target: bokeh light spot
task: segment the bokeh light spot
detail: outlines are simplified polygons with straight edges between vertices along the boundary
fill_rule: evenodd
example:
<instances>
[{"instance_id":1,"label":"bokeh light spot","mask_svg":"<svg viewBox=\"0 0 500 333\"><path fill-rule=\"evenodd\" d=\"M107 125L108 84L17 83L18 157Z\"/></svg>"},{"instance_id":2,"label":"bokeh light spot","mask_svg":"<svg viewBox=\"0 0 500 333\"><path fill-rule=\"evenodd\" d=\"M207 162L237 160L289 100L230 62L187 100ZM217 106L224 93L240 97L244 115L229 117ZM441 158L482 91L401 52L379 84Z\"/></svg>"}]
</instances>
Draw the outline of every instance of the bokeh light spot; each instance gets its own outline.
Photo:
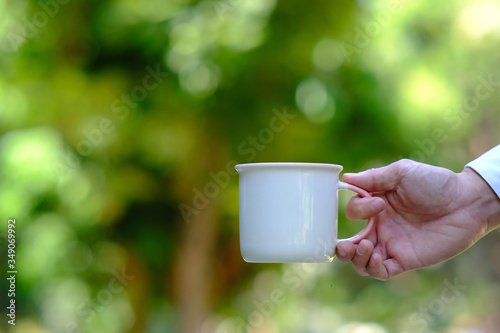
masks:
<instances>
[{"instance_id":1,"label":"bokeh light spot","mask_svg":"<svg viewBox=\"0 0 500 333\"><path fill-rule=\"evenodd\" d=\"M55 184L54 173L56 163L60 163L61 149L61 140L57 132L51 128L47 127L39 127L30 129L11 131L0 139L0 149L3 153L0 157L0 162L3 166L3 176L9 175L9 179L15 179L18 184L25 186L35 193L47 190L50 186Z\"/></svg>"},{"instance_id":2,"label":"bokeh light spot","mask_svg":"<svg viewBox=\"0 0 500 333\"><path fill-rule=\"evenodd\" d=\"M303 81L297 86L295 97L296 103L299 109L303 111L307 118L314 122L322 123L331 119L334 115L335 107L332 97L328 93L324 84L319 79L311 78Z\"/></svg>"},{"instance_id":3,"label":"bokeh light spot","mask_svg":"<svg viewBox=\"0 0 500 333\"><path fill-rule=\"evenodd\" d=\"M457 21L459 30L468 37L474 39L478 39L492 32L500 33L500 5L499 1L485 0L474 2L465 7L459 16Z\"/></svg>"},{"instance_id":4,"label":"bokeh light spot","mask_svg":"<svg viewBox=\"0 0 500 333\"><path fill-rule=\"evenodd\" d=\"M344 61L344 54L339 43L332 39L326 38L319 41L315 46L313 50L312 59L314 65L319 69L327 71L332 71L339 67Z\"/></svg>"},{"instance_id":5,"label":"bokeh light spot","mask_svg":"<svg viewBox=\"0 0 500 333\"><path fill-rule=\"evenodd\" d=\"M203 64L186 73L181 73L181 82L182 86L192 94L195 95L209 94L217 87L218 83L218 76L216 72L216 68L213 66L208 66Z\"/></svg>"},{"instance_id":6,"label":"bokeh light spot","mask_svg":"<svg viewBox=\"0 0 500 333\"><path fill-rule=\"evenodd\" d=\"M450 107L455 100L454 93L447 83L442 80L428 69L421 67L409 72L408 76L403 81L401 88L400 108L403 121L411 124L420 123L423 121L432 121L433 117L429 116L441 116L443 111Z\"/></svg>"}]
</instances>

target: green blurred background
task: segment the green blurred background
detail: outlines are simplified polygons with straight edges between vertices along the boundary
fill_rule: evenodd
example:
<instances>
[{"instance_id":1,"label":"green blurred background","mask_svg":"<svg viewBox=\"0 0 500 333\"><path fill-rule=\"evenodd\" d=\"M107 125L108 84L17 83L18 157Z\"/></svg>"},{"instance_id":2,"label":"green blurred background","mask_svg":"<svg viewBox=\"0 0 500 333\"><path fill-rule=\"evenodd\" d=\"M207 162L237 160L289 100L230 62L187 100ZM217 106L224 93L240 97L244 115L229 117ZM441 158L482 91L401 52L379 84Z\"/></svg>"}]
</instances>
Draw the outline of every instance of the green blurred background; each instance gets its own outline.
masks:
<instances>
[{"instance_id":1,"label":"green blurred background","mask_svg":"<svg viewBox=\"0 0 500 333\"><path fill-rule=\"evenodd\" d=\"M358 276L349 263L276 265L245 263L239 254L237 177L232 168L236 162L297 161L343 164L345 172L356 172L406 158L445 167L460 172L465 164L500 142L500 55L500 4L499 0L406 1L381 1L169 0L86 0L0 0L0 251L2 260L0 290L0 332L32 333L101 332L218 332L310 332L374 333L393 332L498 332L500 305L500 237L496 231L461 256L435 267L405 274L387 282ZM7 325L7 219L16 218L16 325ZM348 222L342 208L339 214L340 236L351 235L362 228L362 222ZM340 207L345 206L350 194L340 193Z\"/></svg>"}]
</instances>

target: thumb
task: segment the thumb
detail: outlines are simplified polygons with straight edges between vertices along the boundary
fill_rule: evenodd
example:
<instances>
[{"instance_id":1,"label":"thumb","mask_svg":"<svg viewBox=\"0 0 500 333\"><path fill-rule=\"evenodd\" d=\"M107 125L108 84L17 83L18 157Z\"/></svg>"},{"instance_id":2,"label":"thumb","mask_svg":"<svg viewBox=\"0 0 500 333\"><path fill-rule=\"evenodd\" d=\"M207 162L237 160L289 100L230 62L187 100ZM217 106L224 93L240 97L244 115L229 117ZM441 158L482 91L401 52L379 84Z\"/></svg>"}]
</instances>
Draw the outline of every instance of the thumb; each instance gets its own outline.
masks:
<instances>
[{"instance_id":1,"label":"thumb","mask_svg":"<svg viewBox=\"0 0 500 333\"><path fill-rule=\"evenodd\" d=\"M384 167L368 170L358 173L347 173L342 176L342 180L347 183L360 187L370 192L380 192L394 190L411 168L416 167L417 163L410 160L401 160Z\"/></svg>"}]
</instances>

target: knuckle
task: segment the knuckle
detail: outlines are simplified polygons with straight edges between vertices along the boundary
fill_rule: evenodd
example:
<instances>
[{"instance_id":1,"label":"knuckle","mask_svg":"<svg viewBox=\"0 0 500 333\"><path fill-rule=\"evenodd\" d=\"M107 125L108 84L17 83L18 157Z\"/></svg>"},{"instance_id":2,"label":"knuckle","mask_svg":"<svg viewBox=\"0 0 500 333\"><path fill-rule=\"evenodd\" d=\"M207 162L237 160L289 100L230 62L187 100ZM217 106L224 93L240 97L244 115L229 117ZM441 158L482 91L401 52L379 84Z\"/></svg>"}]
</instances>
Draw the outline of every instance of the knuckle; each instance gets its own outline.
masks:
<instances>
[{"instance_id":1,"label":"knuckle","mask_svg":"<svg viewBox=\"0 0 500 333\"><path fill-rule=\"evenodd\" d=\"M368 170L367 169L367 173L370 180L372 184L376 184L377 180L378 180L376 168L372 168Z\"/></svg>"},{"instance_id":2,"label":"knuckle","mask_svg":"<svg viewBox=\"0 0 500 333\"><path fill-rule=\"evenodd\" d=\"M396 162L397 165L399 170L404 174L408 171L414 168L418 163L412 160L408 159L403 159Z\"/></svg>"},{"instance_id":3,"label":"knuckle","mask_svg":"<svg viewBox=\"0 0 500 333\"><path fill-rule=\"evenodd\" d=\"M406 176L413 170L417 167L419 163L409 159L403 159L396 162L397 169L396 170L396 179L400 180L404 178Z\"/></svg>"}]
</instances>

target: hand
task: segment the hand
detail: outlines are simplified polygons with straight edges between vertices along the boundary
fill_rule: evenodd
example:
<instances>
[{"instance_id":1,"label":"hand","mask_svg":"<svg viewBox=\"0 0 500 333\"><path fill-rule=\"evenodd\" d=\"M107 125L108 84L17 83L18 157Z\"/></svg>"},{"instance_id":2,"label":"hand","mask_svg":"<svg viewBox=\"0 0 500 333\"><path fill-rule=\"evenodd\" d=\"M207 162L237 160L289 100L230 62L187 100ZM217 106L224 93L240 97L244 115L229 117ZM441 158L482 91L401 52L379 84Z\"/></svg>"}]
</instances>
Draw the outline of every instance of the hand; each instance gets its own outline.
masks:
<instances>
[{"instance_id":1,"label":"hand","mask_svg":"<svg viewBox=\"0 0 500 333\"><path fill-rule=\"evenodd\" d=\"M406 271L430 266L454 257L468 248L500 224L500 201L488 184L474 171L468 167L458 175L446 169L406 160L401 160L388 166L355 174L343 174L343 181L360 187L372 193L373 198L352 197L346 207L346 215L351 220L375 218L376 225L366 238L356 245L349 241L341 241L337 246L337 257L344 262L352 262L359 275L369 275L380 280L387 280Z\"/></svg>"}]
</instances>

